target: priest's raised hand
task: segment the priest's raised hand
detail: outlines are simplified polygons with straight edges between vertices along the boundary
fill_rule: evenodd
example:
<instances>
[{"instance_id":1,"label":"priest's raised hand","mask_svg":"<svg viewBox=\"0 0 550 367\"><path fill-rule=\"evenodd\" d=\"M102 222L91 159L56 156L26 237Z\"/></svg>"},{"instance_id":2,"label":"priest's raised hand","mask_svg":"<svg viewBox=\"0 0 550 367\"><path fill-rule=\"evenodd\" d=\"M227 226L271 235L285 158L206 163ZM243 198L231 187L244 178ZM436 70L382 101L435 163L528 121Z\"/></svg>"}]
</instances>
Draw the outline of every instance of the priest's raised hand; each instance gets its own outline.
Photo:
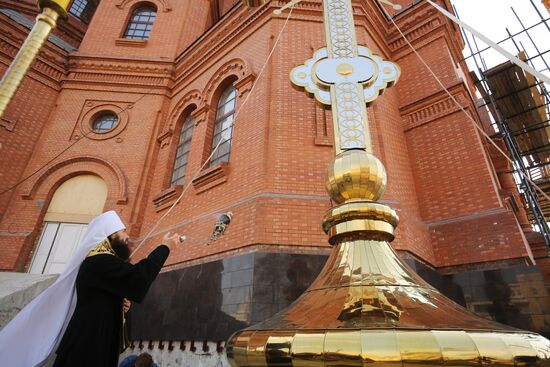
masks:
<instances>
[{"instance_id":1,"label":"priest's raised hand","mask_svg":"<svg viewBox=\"0 0 550 367\"><path fill-rule=\"evenodd\" d=\"M125 340L123 324L123 298L139 303L143 300L151 284L158 274L169 254L170 250L179 240L179 235L168 234L164 236L163 243L150 253L148 257L133 265L127 262L130 251L128 245L128 236L124 228L111 235L92 250L82 264L76 281L77 305L73 316L57 351L57 357L54 367L77 366L117 366L121 342ZM95 353L88 353L91 347ZM81 357L87 355L86 359Z\"/></svg>"},{"instance_id":2,"label":"priest's raised hand","mask_svg":"<svg viewBox=\"0 0 550 367\"><path fill-rule=\"evenodd\" d=\"M128 260L130 253L125 226L114 211L109 211L95 218L90 222L83 238L65 269L53 284L18 313L15 318L0 331L0 354L3 365L14 367L27 367L42 366L53 353L58 353L53 367L77 366L82 367L117 367L121 343L124 339L123 330L124 317L123 299L140 303L168 257L171 248L179 242L179 234L165 234L162 243L144 259L132 265Z\"/></svg>"}]
</instances>

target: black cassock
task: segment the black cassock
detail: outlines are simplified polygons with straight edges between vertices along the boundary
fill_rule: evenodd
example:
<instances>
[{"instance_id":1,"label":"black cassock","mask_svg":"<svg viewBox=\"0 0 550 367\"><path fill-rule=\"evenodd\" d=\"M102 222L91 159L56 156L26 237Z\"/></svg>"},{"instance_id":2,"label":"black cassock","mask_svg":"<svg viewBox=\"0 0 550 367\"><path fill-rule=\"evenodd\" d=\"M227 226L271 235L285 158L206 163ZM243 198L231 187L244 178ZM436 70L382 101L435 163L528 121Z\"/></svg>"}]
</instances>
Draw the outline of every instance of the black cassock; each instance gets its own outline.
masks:
<instances>
[{"instance_id":1,"label":"black cassock","mask_svg":"<svg viewBox=\"0 0 550 367\"><path fill-rule=\"evenodd\" d=\"M148 257L133 265L122 260L116 256L108 254L100 254L86 258L81 265L76 281L77 302L75 310L60 344L57 350L57 357L53 367L116 367L118 363L122 321L122 307L123 297L138 303L143 300L150 286L160 271L169 254L168 247L161 245L151 252Z\"/></svg>"}]
</instances>

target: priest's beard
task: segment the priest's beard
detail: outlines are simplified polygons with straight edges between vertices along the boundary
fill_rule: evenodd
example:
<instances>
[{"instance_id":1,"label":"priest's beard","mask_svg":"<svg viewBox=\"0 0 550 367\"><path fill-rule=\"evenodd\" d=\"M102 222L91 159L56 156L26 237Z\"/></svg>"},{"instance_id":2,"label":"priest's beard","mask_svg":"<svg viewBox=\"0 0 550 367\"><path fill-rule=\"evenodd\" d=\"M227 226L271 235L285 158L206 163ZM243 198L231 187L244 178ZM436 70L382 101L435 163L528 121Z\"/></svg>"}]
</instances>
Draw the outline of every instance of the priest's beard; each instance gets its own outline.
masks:
<instances>
[{"instance_id":1,"label":"priest's beard","mask_svg":"<svg viewBox=\"0 0 550 367\"><path fill-rule=\"evenodd\" d=\"M120 258L125 261L128 261L130 256L130 249L128 245L127 241L122 240L118 235L114 235L110 237L109 236L109 240L112 248L116 255Z\"/></svg>"}]
</instances>

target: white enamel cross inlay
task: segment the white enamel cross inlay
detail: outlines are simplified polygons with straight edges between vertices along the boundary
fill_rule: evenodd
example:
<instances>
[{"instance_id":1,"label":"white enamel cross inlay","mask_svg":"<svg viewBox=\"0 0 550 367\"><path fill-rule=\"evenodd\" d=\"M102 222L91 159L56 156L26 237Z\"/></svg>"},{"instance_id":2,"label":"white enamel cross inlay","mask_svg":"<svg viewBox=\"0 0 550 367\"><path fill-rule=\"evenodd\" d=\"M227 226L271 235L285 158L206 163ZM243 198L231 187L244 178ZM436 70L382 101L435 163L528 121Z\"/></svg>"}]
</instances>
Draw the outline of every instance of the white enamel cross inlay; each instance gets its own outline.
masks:
<instances>
[{"instance_id":1,"label":"white enamel cross inlay","mask_svg":"<svg viewBox=\"0 0 550 367\"><path fill-rule=\"evenodd\" d=\"M323 104L332 106L335 129L336 149L338 154L341 150L353 149L365 149L370 152L371 146L366 109L366 104L372 103L384 89L390 86L399 78L400 70L398 66L375 55L367 47L357 46L351 4L350 0L324 0L324 15L327 47L319 49L314 53L313 58L308 60L303 64L293 69L290 76L293 83L314 94L316 99Z\"/></svg>"}]
</instances>

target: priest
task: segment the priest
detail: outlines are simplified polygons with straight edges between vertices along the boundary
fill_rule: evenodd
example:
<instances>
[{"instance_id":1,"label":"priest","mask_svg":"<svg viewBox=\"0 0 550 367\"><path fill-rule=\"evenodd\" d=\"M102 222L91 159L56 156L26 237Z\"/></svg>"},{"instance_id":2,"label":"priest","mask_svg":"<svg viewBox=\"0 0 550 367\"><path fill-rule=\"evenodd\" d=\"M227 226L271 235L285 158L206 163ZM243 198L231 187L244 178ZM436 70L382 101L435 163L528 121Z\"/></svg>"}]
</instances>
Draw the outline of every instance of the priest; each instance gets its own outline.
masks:
<instances>
[{"instance_id":1,"label":"priest","mask_svg":"<svg viewBox=\"0 0 550 367\"><path fill-rule=\"evenodd\" d=\"M18 313L15 318L0 331L0 358L3 365L14 367L27 367L42 366L53 352L58 352L54 367L76 366L103 367L117 367L121 343L124 339L123 330L124 317L123 304L125 298L137 302L142 301L153 281L160 271L169 254L171 248L179 242L179 235L169 233L164 236L163 243L151 252L148 257L135 264L128 263L130 252L125 226L114 211L109 211L97 217L91 221L83 238L66 268L53 284Z\"/></svg>"}]
</instances>

